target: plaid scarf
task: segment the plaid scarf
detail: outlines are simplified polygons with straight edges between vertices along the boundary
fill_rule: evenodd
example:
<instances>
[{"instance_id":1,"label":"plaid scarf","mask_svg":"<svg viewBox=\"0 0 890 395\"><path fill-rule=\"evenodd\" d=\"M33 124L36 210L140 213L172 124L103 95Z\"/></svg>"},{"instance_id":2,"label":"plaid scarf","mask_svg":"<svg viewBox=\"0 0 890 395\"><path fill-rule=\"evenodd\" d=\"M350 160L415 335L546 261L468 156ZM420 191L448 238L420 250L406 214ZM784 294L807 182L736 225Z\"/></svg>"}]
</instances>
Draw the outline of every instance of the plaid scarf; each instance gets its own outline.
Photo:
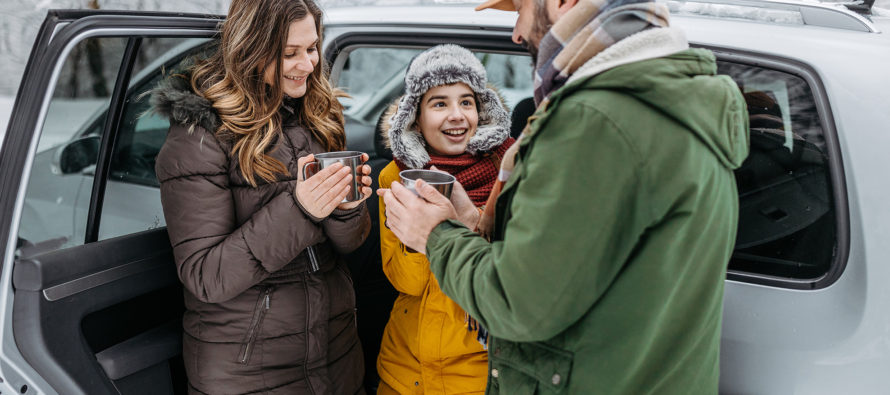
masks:
<instances>
[{"instance_id":1,"label":"plaid scarf","mask_svg":"<svg viewBox=\"0 0 890 395\"><path fill-rule=\"evenodd\" d=\"M589 60L607 48L620 40L651 27L667 27L669 23L669 13L666 5L642 0L579 0L577 4L557 21L539 43L539 53L534 78L534 95L536 104L540 104L547 95L563 86L570 76Z\"/></svg>"}]
</instances>

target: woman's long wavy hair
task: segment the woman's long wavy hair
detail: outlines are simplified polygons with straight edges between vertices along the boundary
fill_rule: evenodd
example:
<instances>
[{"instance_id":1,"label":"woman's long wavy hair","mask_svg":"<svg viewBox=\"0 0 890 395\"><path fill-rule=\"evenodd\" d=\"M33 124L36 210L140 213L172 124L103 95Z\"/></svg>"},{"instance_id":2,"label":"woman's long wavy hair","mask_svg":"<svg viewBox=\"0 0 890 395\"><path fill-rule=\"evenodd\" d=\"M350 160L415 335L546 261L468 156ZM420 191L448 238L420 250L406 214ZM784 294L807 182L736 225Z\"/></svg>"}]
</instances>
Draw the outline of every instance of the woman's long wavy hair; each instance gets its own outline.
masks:
<instances>
[{"instance_id":1,"label":"woman's long wavy hair","mask_svg":"<svg viewBox=\"0 0 890 395\"><path fill-rule=\"evenodd\" d=\"M191 88L210 101L221 118L221 126L215 132L217 136L230 138L234 143L231 154L238 159L242 175L252 186L257 186L257 176L267 182L275 182L278 174L288 174L288 169L283 163L268 154L282 132L282 118L279 112L284 96L280 83L282 77L281 62L290 24L309 16L314 18L317 30L319 62L307 79L307 89L305 95L297 100L296 113L299 123L330 151L341 150L345 147L342 107L337 99L342 93L332 87L328 79L328 68L321 50L323 26L321 9L311 0L232 0L227 19L222 25L220 46L214 55L197 63L191 71ZM267 67L274 67L274 85L264 83L263 75Z\"/></svg>"}]
</instances>

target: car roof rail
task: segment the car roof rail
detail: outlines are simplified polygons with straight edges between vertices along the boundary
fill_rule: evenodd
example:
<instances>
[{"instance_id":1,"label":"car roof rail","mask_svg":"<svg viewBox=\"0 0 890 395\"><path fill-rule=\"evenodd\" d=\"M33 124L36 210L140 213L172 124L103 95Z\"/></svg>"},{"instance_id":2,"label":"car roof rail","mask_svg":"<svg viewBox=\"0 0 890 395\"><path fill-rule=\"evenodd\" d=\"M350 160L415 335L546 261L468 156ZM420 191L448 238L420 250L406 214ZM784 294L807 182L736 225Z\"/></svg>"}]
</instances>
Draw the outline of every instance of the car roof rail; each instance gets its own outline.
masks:
<instances>
[{"instance_id":1,"label":"car roof rail","mask_svg":"<svg viewBox=\"0 0 890 395\"><path fill-rule=\"evenodd\" d=\"M699 16L708 16L790 24L797 24L875 33L880 31L870 20L856 12L850 10L850 6L870 9L869 3L873 4L874 0L857 0L847 3L835 3L827 4L789 0L660 0L668 6L672 13Z\"/></svg>"},{"instance_id":2,"label":"car roof rail","mask_svg":"<svg viewBox=\"0 0 890 395\"><path fill-rule=\"evenodd\" d=\"M840 3L852 11L856 12L860 14L865 15L871 14L871 10L876 0L852 0L854 1L842 2Z\"/></svg>"}]
</instances>

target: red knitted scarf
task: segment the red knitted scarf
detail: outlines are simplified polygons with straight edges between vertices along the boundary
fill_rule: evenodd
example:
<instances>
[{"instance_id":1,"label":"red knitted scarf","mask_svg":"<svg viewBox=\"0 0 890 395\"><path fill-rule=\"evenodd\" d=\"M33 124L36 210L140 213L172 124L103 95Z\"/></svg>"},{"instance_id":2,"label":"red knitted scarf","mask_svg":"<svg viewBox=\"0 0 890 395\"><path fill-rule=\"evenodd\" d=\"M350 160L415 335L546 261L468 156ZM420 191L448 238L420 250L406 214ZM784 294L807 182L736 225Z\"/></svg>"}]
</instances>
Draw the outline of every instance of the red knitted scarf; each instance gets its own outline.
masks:
<instances>
[{"instance_id":1,"label":"red knitted scarf","mask_svg":"<svg viewBox=\"0 0 890 395\"><path fill-rule=\"evenodd\" d=\"M430 154L430 162L425 165L423 169L428 169L432 166L436 166L440 170L455 176L467 192L470 198L477 207L483 206L486 202L498 173L501 161L505 152L514 142L514 138L509 138L493 151L475 155L467 153L456 156L442 156ZM395 160L400 171L408 169L402 162Z\"/></svg>"}]
</instances>

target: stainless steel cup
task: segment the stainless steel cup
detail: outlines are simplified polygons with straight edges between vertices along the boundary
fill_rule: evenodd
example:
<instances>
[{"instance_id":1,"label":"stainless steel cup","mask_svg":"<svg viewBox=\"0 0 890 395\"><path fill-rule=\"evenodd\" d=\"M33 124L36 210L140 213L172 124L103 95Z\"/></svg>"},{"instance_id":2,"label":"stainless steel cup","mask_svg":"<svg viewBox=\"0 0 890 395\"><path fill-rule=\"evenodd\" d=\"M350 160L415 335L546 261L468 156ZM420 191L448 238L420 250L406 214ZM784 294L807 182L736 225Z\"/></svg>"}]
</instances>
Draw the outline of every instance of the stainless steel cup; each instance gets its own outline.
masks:
<instances>
[{"instance_id":1,"label":"stainless steel cup","mask_svg":"<svg viewBox=\"0 0 890 395\"><path fill-rule=\"evenodd\" d=\"M404 170L399 173L402 184L416 194L415 185L416 180L421 179L432 186L444 196L450 199L455 177L445 172L433 170Z\"/></svg>"},{"instance_id":2,"label":"stainless steel cup","mask_svg":"<svg viewBox=\"0 0 890 395\"><path fill-rule=\"evenodd\" d=\"M351 189L342 202L349 202L356 201L361 199L361 184L357 170L362 164L361 157L363 153L358 151L335 151L326 153L314 154L315 161L304 164L302 169L303 179L307 179L323 169L336 163L340 163L350 169L352 177Z\"/></svg>"}]
</instances>

